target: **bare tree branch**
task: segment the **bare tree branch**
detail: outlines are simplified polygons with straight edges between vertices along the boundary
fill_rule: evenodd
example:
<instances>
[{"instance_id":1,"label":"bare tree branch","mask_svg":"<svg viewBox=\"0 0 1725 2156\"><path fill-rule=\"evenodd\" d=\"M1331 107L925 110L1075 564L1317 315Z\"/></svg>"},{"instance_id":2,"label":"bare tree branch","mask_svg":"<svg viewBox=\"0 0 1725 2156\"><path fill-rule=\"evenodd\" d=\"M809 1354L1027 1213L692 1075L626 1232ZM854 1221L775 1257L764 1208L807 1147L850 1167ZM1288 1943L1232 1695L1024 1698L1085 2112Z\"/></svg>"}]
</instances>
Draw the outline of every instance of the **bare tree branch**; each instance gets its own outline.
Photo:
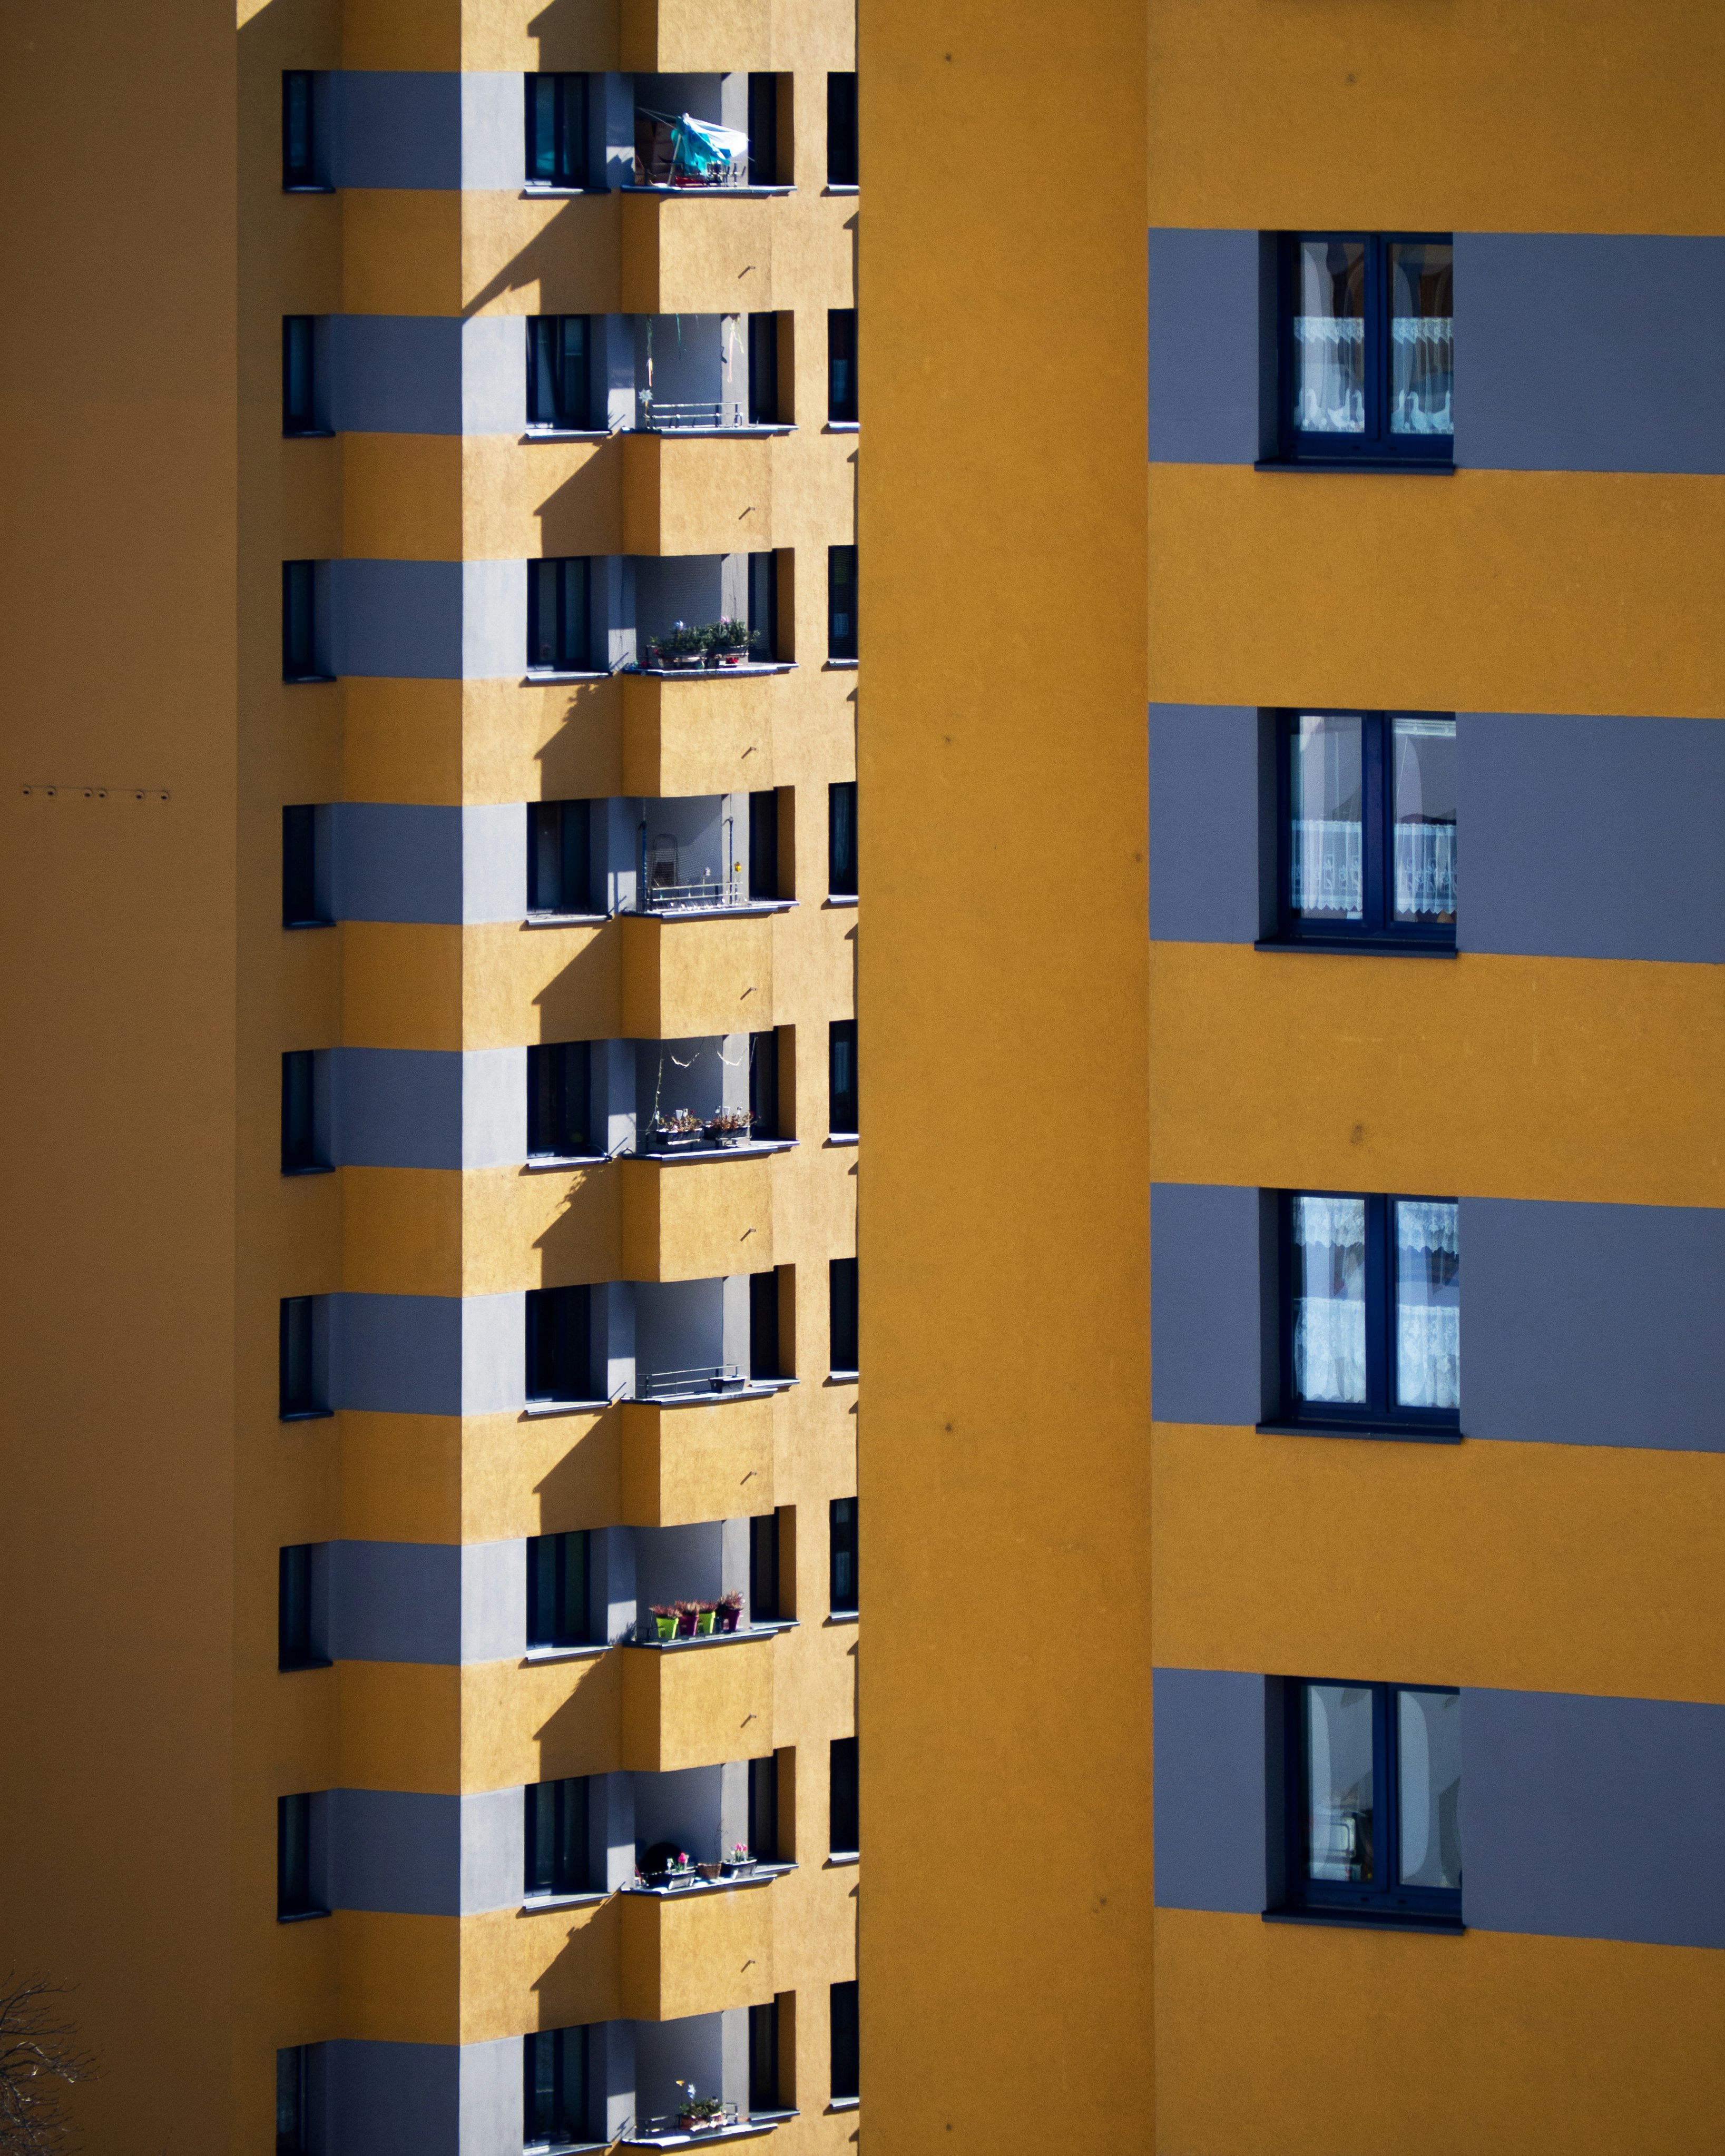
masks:
<instances>
[{"instance_id":1,"label":"bare tree branch","mask_svg":"<svg viewBox=\"0 0 1725 2156\"><path fill-rule=\"evenodd\" d=\"M63 2087L95 2077L94 2058L76 2048L77 2026L55 2003L74 1987L9 1971L0 1981L0 2156L70 2156L69 2128L60 2111Z\"/></svg>"}]
</instances>

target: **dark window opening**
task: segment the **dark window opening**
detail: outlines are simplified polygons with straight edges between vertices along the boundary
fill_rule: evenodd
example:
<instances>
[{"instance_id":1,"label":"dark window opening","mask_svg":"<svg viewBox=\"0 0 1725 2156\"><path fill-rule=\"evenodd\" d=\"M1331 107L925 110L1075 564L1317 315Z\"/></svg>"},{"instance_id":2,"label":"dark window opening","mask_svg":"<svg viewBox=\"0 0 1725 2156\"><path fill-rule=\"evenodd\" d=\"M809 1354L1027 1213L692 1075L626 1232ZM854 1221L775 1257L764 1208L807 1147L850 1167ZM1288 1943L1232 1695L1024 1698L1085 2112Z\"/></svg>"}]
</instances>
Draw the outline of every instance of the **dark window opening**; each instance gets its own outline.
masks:
<instances>
[{"instance_id":1,"label":"dark window opening","mask_svg":"<svg viewBox=\"0 0 1725 2156\"><path fill-rule=\"evenodd\" d=\"M854 545L829 547L829 656L833 659L856 659L858 653L857 627L857 549Z\"/></svg>"},{"instance_id":2,"label":"dark window opening","mask_svg":"<svg viewBox=\"0 0 1725 2156\"><path fill-rule=\"evenodd\" d=\"M530 2034L524 2038L524 2145L528 2148L554 2148L584 2142L588 2138L588 2029L584 2025Z\"/></svg>"},{"instance_id":3,"label":"dark window opening","mask_svg":"<svg viewBox=\"0 0 1725 2156\"><path fill-rule=\"evenodd\" d=\"M772 1862L778 1860L778 1757L776 1753L748 1761L747 1813L750 1853L759 1861Z\"/></svg>"},{"instance_id":4,"label":"dark window opening","mask_svg":"<svg viewBox=\"0 0 1725 2156\"><path fill-rule=\"evenodd\" d=\"M752 312L748 317L749 424L770 427L780 424L778 352L779 316L777 312Z\"/></svg>"},{"instance_id":5,"label":"dark window opening","mask_svg":"<svg viewBox=\"0 0 1725 2156\"><path fill-rule=\"evenodd\" d=\"M860 1848L859 1820L858 1741L854 1738L831 1740L829 1775L829 1852L834 1855L855 1855Z\"/></svg>"},{"instance_id":6,"label":"dark window opening","mask_svg":"<svg viewBox=\"0 0 1725 2156\"><path fill-rule=\"evenodd\" d=\"M829 788L829 896L854 897L857 893L857 789L855 781L832 783Z\"/></svg>"},{"instance_id":7,"label":"dark window opening","mask_svg":"<svg viewBox=\"0 0 1725 2156\"><path fill-rule=\"evenodd\" d=\"M774 1138L780 1135L778 1122L778 1040L776 1029L751 1034L750 1093L751 1132L756 1139Z\"/></svg>"},{"instance_id":8,"label":"dark window opening","mask_svg":"<svg viewBox=\"0 0 1725 2156\"><path fill-rule=\"evenodd\" d=\"M858 1369L859 1320L858 1302L858 1260L850 1258L829 1260L829 1373L835 1375L855 1375Z\"/></svg>"},{"instance_id":9,"label":"dark window opening","mask_svg":"<svg viewBox=\"0 0 1725 2156\"><path fill-rule=\"evenodd\" d=\"M584 74L530 74L525 76L526 181L531 185L574 189L588 184L588 79Z\"/></svg>"},{"instance_id":10,"label":"dark window opening","mask_svg":"<svg viewBox=\"0 0 1725 2156\"><path fill-rule=\"evenodd\" d=\"M586 1777L575 1777L526 1785L525 1791L525 1890L527 1894L575 1894L592 1891L589 1853L589 1783Z\"/></svg>"},{"instance_id":11,"label":"dark window opening","mask_svg":"<svg viewBox=\"0 0 1725 2156\"><path fill-rule=\"evenodd\" d=\"M325 191L326 183L319 107L321 102L318 79L311 70L285 70L282 78L282 184L285 190Z\"/></svg>"},{"instance_id":12,"label":"dark window opening","mask_svg":"<svg viewBox=\"0 0 1725 2156\"><path fill-rule=\"evenodd\" d=\"M833 1499L829 1504L829 1612L834 1614L851 1615L858 1612L858 1502L856 1498Z\"/></svg>"},{"instance_id":13,"label":"dark window opening","mask_svg":"<svg viewBox=\"0 0 1725 2156\"><path fill-rule=\"evenodd\" d=\"M778 115L779 79L776 74L750 72L747 85L747 129L749 141L749 184L761 187L779 184Z\"/></svg>"},{"instance_id":14,"label":"dark window opening","mask_svg":"<svg viewBox=\"0 0 1725 2156\"><path fill-rule=\"evenodd\" d=\"M779 2076L779 2005L777 1997L773 2000L749 2008L749 2107L752 2114L771 2113L782 2108ZM752 1845L757 1856L762 1853L757 1845Z\"/></svg>"},{"instance_id":15,"label":"dark window opening","mask_svg":"<svg viewBox=\"0 0 1725 2156\"><path fill-rule=\"evenodd\" d=\"M750 1620L777 1620L779 1615L780 1570L780 1522L777 1510L750 1517ZM773 1281L773 1275L754 1276L756 1280Z\"/></svg>"},{"instance_id":16,"label":"dark window opening","mask_svg":"<svg viewBox=\"0 0 1725 2156\"><path fill-rule=\"evenodd\" d=\"M329 914L321 900L320 886L324 881L318 840L317 811L311 805L295 805L283 808L282 884L283 926L288 929L333 925Z\"/></svg>"},{"instance_id":17,"label":"dark window opening","mask_svg":"<svg viewBox=\"0 0 1725 2156\"><path fill-rule=\"evenodd\" d=\"M748 588L747 624L750 633L750 659L754 663L773 662L780 657L779 631L778 555L771 552L757 552L748 556Z\"/></svg>"},{"instance_id":18,"label":"dark window opening","mask_svg":"<svg viewBox=\"0 0 1725 2156\"><path fill-rule=\"evenodd\" d=\"M596 1151L592 1125L591 1047L587 1042L532 1045L527 1050L528 1115L528 1157L567 1158L592 1156Z\"/></svg>"},{"instance_id":19,"label":"dark window opening","mask_svg":"<svg viewBox=\"0 0 1725 2156\"><path fill-rule=\"evenodd\" d=\"M1288 1904L1309 1912L1373 1915L1401 1921L1460 1921L1462 1883L1461 1790L1462 1729L1460 1693L1445 1687L1296 1680L1285 1688L1293 1726L1286 1729Z\"/></svg>"},{"instance_id":20,"label":"dark window opening","mask_svg":"<svg viewBox=\"0 0 1725 2156\"><path fill-rule=\"evenodd\" d=\"M752 901L775 901L780 897L778 845L779 795L776 788L750 793L749 800L749 839L748 896Z\"/></svg>"},{"instance_id":21,"label":"dark window opening","mask_svg":"<svg viewBox=\"0 0 1725 2156\"><path fill-rule=\"evenodd\" d=\"M281 1419L305 1419L329 1413L327 1403L321 1396L316 1351L316 1308L320 1297L301 1296L280 1300L279 1376L280 1416Z\"/></svg>"},{"instance_id":22,"label":"dark window opening","mask_svg":"<svg viewBox=\"0 0 1725 2156\"><path fill-rule=\"evenodd\" d=\"M527 1645L536 1649L595 1645L593 1622L593 1585L589 1531L583 1530L527 1538L526 1546L527 1589Z\"/></svg>"},{"instance_id":23,"label":"dark window opening","mask_svg":"<svg viewBox=\"0 0 1725 2156\"><path fill-rule=\"evenodd\" d=\"M857 77L855 71L828 74L827 121L827 177L829 186L856 186L859 182L859 155Z\"/></svg>"},{"instance_id":24,"label":"dark window opening","mask_svg":"<svg viewBox=\"0 0 1725 2156\"><path fill-rule=\"evenodd\" d=\"M283 434L289 436L321 433L314 318L309 316L290 316L283 318Z\"/></svg>"},{"instance_id":25,"label":"dark window opening","mask_svg":"<svg viewBox=\"0 0 1725 2156\"><path fill-rule=\"evenodd\" d=\"M857 316L855 309L829 311L828 321L829 420L837 423L856 423L859 418L857 368Z\"/></svg>"},{"instance_id":26,"label":"dark window opening","mask_svg":"<svg viewBox=\"0 0 1725 2156\"><path fill-rule=\"evenodd\" d=\"M855 2099L859 2096L859 2046L857 1984L855 1980L832 1984L830 1990L831 2061L830 2095L834 2100Z\"/></svg>"},{"instance_id":27,"label":"dark window opening","mask_svg":"<svg viewBox=\"0 0 1725 2156\"><path fill-rule=\"evenodd\" d=\"M528 605L529 670L576 673L592 670L592 642L590 613L590 560L587 557L550 557L529 562Z\"/></svg>"},{"instance_id":28,"label":"dark window opening","mask_svg":"<svg viewBox=\"0 0 1725 2156\"><path fill-rule=\"evenodd\" d=\"M778 1275L776 1270L750 1276L750 1373L755 1380L775 1380L780 1376L779 1362Z\"/></svg>"},{"instance_id":29,"label":"dark window opening","mask_svg":"<svg viewBox=\"0 0 1725 2156\"><path fill-rule=\"evenodd\" d=\"M594 906L592 832L594 804L584 800L531 803L528 804L527 904L529 913L585 915L598 910Z\"/></svg>"},{"instance_id":30,"label":"dark window opening","mask_svg":"<svg viewBox=\"0 0 1725 2156\"><path fill-rule=\"evenodd\" d=\"M856 1021L833 1021L829 1026L829 1132L834 1136L855 1137L858 1130L858 1075Z\"/></svg>"},{"instance_id":31,"label":"dark window opening","mask_svg":"<svg viewBox=\"0 0 1725 2156\"><path fill-rule=\"evenodd\" d=\"M329 1913L313 1897L311 1834L312 1830L312 1797L309 1793L281 1796L278 1800L278 1920Z\"/></svg>"},{"instance_id":32,"label":"dark window opening","mask_svg":"<svg viewBox=\"0 0 1725 2156\"><path fill-rule=\"evenodd\" d=\"M584 316L534 316L528 321L528 424L531 427L572 431L593 430L589 318Z\"/></svg>"},{"instance_id":33,"label":"dark window opening","mask_svg":"<svg viewBox=\"0 0 1725 2156\"><path fill-rule=\"evenodd\" d=\"M1283 244L1281 266L1283 454L1304 461L1449 463L1453 454L1453 246L1447 235L1293 234Z\"/></svg>"},{"instance_id":34,"label":"dark window opening","mask_svg":"<svg viewBox=\"0 0 1725 2156\"><path fill-rule=\"evenodd\" d=\"M320 1142L316 1108L316 1054L313 1050L285 1052L282 1057L281 1101L281 1172L285 1174L313 1173L327 1167Z\"/></svg>"},{"instance_id":35,"label":"dark window opening","mask_svg":"<svg viewBox=\"0 0 1725 2156\"><path fill-rule=\"evenodd\" d=\"M1289 1422L1405 1435L1449 1435L1459 1430L1459 1206L1454 1199L1286 1192L1281 1199L1281 1358L1284 1415Z\"/></svg>"},{"instance_id":36,"label":"dark window opening","mask_svg":"<svg viewBox=\"0 0 1725 2156\"><path fill-rule=\"evenodd\" d=\"M314 1545L283 1546L279 1558L278 1666L281 1671L296 1671L330 1666L317 1635L313 1594Z\"/></svg>"},{"instance_id":37,"label":"dark window opening","mask_svg":"<svg viewBox=\"0 0 1725 2156\"><path fill-rule=\"evenodd\" d=\"M276 2056L276 2110L275 2156L311 2156L309 2095L309 2046L295 2046L278 2050Z\"/></svg>"},{"instance_id":38,"label":"dark window opening","mask_svg":"<svg viewBox=\"0 0 1725 2156\"><path fill-rule=\"evenodd\" d=\"M589 1290L583 1286L530 1291L526 1296L526 1366L527 1397L530 1401L582 1402L593 1398L588 1330Z\"/></svg>"},{"instance_id":39,"label":"dark window opening","mask_svg":"<svg viewBox=\"0 0 1725 2156\"><path fill-rule=\"evenodd\" d=\"M311 561L294 561L283 563L282 640L284 680L292 682L328 679L327 672L320 665L316 576L317 563Z\"/></svg>"},{"instance_id":40,"label":"dark window opening","mask_svg":"<svg viewBox=\"0 0 1725 2156\"><path fill-rule=\"evenodd\" d=\"M1365 942L1400 947L1453 948L1456 932L1457 745L1455 719L1445 714L1291 712L1282 714L1279 782L1280 922L1283 939L1350 947Z\"/></svg>"}]
</instances>

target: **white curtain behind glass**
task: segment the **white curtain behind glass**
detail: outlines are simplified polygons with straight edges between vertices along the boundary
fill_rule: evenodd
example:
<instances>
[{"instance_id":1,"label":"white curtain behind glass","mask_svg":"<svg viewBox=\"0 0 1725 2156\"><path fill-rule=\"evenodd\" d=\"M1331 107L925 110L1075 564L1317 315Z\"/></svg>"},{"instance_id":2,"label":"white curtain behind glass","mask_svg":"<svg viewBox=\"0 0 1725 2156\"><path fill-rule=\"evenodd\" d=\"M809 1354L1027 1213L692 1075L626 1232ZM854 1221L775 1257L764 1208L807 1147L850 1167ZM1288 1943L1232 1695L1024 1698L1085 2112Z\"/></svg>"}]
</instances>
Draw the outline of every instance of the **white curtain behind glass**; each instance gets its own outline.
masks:
<instances>
[{"instance_id":1,"label":"white curtain behind glass","mask_svg":"<svg viewBox=\"0 0 1725 2156\"><path fill-rule=\"evenodd\" d=\"M1398 916L1450 916L1455 911L1455 824L1398 823L1394 830L1394 906Z\"/></svg>"},{"instance_id":2,"label":"white curtain behind glass","mask_svg":"<svg viewBox=\"0 0 1725 2156\"><path fill-rule=\"evenodd\" d=\"M1454 1201L1404 1200L1396 1203L1397 1403L1405 1407L1454 1410L1459 1409L1459 1208Z\"/></svg>"},{"instance_id":3,"label":"white curtain behind glass","mask_svg":"<svg viewBox=\"0 0 1725 2156\"><path fill-rule=\"evenodd\" d=\"M1366 1399L1364 1275L1365 1208L1363 1199L1301 1196L1294 1201L1293 1235L1300 1252L1300 1282L1295 1316L1293 1349L1295 1390L1302 1400L1363 1404Z\"/></svg>"},{"instance_id":4,"label":"white curtain behind glass","mask_svg":"<svg viewBox=\"0 0 1725 2156\"><path fill-rule=\"evenodd\" d=\"M1296 377L1295 424L1301 431L1358 434L1364 431L1364 322L1358 317L1304 315L1294 317L1293 331Z\"/></svg>"}]
</instances>

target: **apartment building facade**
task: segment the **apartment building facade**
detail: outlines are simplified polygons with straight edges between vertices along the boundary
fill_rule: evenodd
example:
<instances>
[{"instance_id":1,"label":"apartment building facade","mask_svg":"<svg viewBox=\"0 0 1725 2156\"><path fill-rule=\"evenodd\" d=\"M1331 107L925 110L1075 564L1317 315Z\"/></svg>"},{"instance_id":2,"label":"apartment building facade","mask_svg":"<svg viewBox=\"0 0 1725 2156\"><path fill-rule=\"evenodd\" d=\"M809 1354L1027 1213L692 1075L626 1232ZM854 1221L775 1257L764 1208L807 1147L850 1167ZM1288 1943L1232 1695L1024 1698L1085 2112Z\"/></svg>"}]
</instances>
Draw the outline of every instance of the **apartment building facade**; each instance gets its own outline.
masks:
<instances>
[{"instance_id":1,"label":"apartment building facade","mask_svg":"<svg viewBox=\"0 0 1725 2156\"><path fill-rule=\"evenodd\" d=\"M78 1987L71 2013L102 2071L73 2102L89 2146L465 2155L780 2137L787 2150L838 2150L856 2134L856 219L855 18L850 6L249 0L233 13L176 0L123 26L59 18L19 55L8 134L29 160L96 113L123 135L149 110L157 145L129 189L20 177L15 264L58 326L15 355L12 660L21 766L9 790L16 1214L9 1633L20 1677L7 1833L7 1959ZM126 1128L145 1161L52 1171L75 1132ZM95 363L116 307L161 327L133 369Z\"/></svg>"},{"instance_id":2,"label":"apartment building facade","mask_svg":"<svg viewBox=\"0 0 1725 2156\"><path fill-rule=\"evenodd\" d=\"M872 453L860 509L870 575L872 934L860 980L876 1166L862 1213L870 1567L893 1591L871 1626L862 1808L877 1869L860 1972L871 2140L891 2153L1020 2141L1232 2156L1706 2148L1717 2138L1725 1985L1725 1627L1720 1603L1725 1190L1720 1178L1725 677L1720 666L1725 173L1710 106L1725 58L1717 16L1699 7L1112 5L945 13L864 0ZM991 113L1087 115L1083 175L1026 160L906 177L911 144L958 139ZM963 1790L968 1842L999 1861L999 1892L925 1856L926 1820ZM1009 1100L1014 1153L952 1137ZM961 308L943 302L938 263L987 264ZM929 408L928 379L964 382L965 411ZM958 495L970 505L962 555L939 536ZM965 1050L926 1079L932 1027Z\"/></svg>"}]
</instances>

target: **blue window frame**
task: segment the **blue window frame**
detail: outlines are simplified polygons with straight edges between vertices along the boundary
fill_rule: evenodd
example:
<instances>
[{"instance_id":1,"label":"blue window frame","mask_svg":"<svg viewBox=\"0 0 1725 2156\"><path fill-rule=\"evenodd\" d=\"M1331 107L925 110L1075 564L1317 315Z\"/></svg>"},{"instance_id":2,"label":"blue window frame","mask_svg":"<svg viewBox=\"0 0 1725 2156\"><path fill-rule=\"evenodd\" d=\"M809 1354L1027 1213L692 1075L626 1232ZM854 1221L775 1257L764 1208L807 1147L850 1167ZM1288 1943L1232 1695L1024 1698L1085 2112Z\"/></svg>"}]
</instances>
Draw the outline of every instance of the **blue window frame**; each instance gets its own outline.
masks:
<instances>
[{"instance_id":1,"label":"blue window frame","mask_svg":"<svg viewBox=\"0 0 1725 2156\"><path fill-rule=\"evenodd\" d=\"M588 2141L588 2028L583 2025L528 2034L524 2039L524 2147L530 2148L557 2148Z\"/></svg>"},{"instance_id":2,"label":"blue window frame","mask_svg":"<svg viewBox=\"0 0 1725 2156\"><path fill-rule=\"evenodd\" d=\"M576 1894L592 1891L589 1852L589 1782L584 1776L527 1784L524 1790L525 1891L527 1895Z\"/></svg>"},{"instance_id":3,"label":"blue window frame","mask_svg":"<svg viewBox=\"0 0 1725 2156\"><path fill-rule=\"evenodd\" d=\"M594 1151L592 1113L591 1044L579 1042L534 1045L527 1050L528 1158L566 1159L592 1156Z\"/></svg>"},{"instance_id":4,"label":"blue window frame","mask_svg":"<svg viewBox=\"0 0 1725 2156\"><path fill-rule=\"evenodd\" d=\"M1450 234L1301 233L1286 235L1281 252L1279 311L1281 456L1293 461L1337 465L1450 465L1453 459L1453 246Z\"/></svg>"},{"instance_id":5,"label":"blue window frame","mask_svg":"<svg viewBox=\"0 0 1725 2156\"><path fill-rule=\"evenodd\" d=\"M1279 941L1337 950L1394 948L1435 954L1454 952L1456 935L1457 739L1454 715L1306 710L1281 713L1278 763Z\"/></svg>"},{"instance_id":6,"label":"blue window frame","mask_svg":"<svg viewBox=\"0 0 1725 2156\"><path fill-rule=\"evenodd\" d=\"M544 557L528 562L528 667L530 671L576 672L591 670L590 562L588 557Z\"/></svg>"},{"instance_id":7,"label":"blue window frame","mask_svg":"<svg viewBox=\"0 0 1725 2156\"><path fill-rule=\"evenodd\" d=\"M527 803L527 905L529 914L583 915L603 910L593 906L592 803L584 799Z\"/></svg>"},{"instance_id":8,"label":"blue window frame","mask_svg":"<svg viewBox=\"0 0 1725 2156\"><path fill-rule=\"evenodd\" d=\"M1348 1434L1455 1441L1459 1436L1459 1208L1455 1199L1291 1191L1281 1195L1281 1363L1284 1423Z\"/></svg>"},{"instance_id":9,"label":"blue window frame","mask_svg":"<svg viewBox=\"0 0 1725 2156\"><path fill-rule=\"evenodd\" d=\"M1453 1687L1301 1679L1286 1685L1286 1906L1305 1913L1444 1927L1458 1927L1461 1919L1462 1863L1461 1836L1461 1717L1460 1694Z\"/></svg>"},{"instance_id":10,"label":"blue window frame","mask_svg":"<svg viewBox=\"0 0 1725 2156\"><path fill-rule=\"evenodd\" d=\"M587 316L550 316L528 318L528 427L562 431L593 431L590 356L590 321Z\"/></svg>"},{"instance_id":11,"label":"blue window frame","mask_svg":"<svg viewBox=\"0 0 1725 2156\"><path fill-rule=\"evenodd\" d=\"M525 75L526 119L526 177L530 186L578 189L588 185L588 76L583 74L531 74Z\"/></svg>"},{"instance_id":12,"label":"blue window frame","mask_svg":"<svg viewBox=\"0 0 1725 2156\"><path fill-rule=\"evenodd\" d=\"M592 1619L593 1587L589 1531L582 1530L526 1538L527 1645L535 1648L577 1647L595 1644Z\"/></svg>"}]
</instances>

